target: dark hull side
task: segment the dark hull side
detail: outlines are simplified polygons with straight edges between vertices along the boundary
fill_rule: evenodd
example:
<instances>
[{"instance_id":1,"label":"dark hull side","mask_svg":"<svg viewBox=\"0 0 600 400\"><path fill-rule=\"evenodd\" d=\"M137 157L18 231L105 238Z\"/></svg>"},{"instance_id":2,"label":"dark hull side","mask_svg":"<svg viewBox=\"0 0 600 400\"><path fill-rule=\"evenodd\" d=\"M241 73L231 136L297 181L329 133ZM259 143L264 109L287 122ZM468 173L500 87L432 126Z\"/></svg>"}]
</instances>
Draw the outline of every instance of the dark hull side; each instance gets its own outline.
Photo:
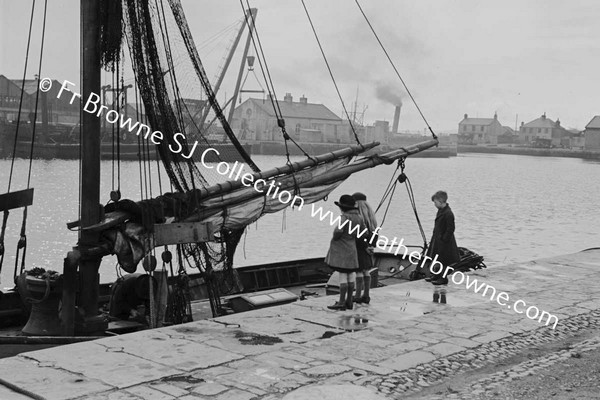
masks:
<instances>
[{"instance_id":1,"label":"dark hull side","mask_svg":"<svg viewBox=\"0 0 600 400\"><path fill-rule=\"evenodd\" d=\"M230 295L237 293L245 293L280 287L287 287L327 281L331 271L324 262L322 257L307 259L249 266L236 268L236 272L242 287L240 291L224 293ZM17 291L13 289L0 292L0 327L23 326L26 322L27 314L24 310L24 305ZM203 278L197 273L189 275L190 279L189 285L191 300L195 301L208 299L208 293ZM100 292L99 301L101 305L108 303L110 299L111 287L112 283L105 283L100 285ZM174 283L175 278L169 276L169 283Z\"/></svg>"}]
</instances>

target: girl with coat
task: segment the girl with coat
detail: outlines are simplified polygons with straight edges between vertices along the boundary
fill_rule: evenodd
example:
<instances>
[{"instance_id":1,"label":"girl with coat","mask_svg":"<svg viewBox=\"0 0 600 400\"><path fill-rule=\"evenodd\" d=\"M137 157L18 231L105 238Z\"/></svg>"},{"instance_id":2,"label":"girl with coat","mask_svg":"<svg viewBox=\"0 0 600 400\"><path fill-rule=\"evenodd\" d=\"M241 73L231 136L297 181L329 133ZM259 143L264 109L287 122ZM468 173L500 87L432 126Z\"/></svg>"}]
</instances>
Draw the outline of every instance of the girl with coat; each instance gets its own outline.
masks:
<instances>
[{"instance_id":1,"label":"girl with coat","mask_svg":"<svg viewBox=\"0 0 600 400\"><path fill-rule=\"evenodd\" d=\"M342 213L340 223L335 227L328 252L324 262L329 265L333 270L338 272L340 277L339 288L340 286L340 295L339 300L334 305L328 306L329 309L336 310L344 310L353 308L353 295L356 273L359 267L357 255L356 240L356 234L349 231L358 225L361 230L364 223L355 205L355 201L353 197L349 195L341 195L339 202L334 202L340 209Z\"/></svg>"},{"instance_id":2,"label":"girl with coat","mask_svg":"<svg viewBox=\"0 0 600 400\"><path fill-rule=\"evenodd\" d=\"M370 303L370 293L371 277L369 271L373 267L372 254L376 243L368 243L362 238L356 238L356 243L358 258L359 270L356 279L356 293L354 298L354 302L368 304ZM368 229L367 234L362 236L371 238L377 227L377 220L374 212L367 202L367 197L362 193L358 192L351 195L355 200L358 211L364 221L364 227Z\"/></svg>"}]
</instances>

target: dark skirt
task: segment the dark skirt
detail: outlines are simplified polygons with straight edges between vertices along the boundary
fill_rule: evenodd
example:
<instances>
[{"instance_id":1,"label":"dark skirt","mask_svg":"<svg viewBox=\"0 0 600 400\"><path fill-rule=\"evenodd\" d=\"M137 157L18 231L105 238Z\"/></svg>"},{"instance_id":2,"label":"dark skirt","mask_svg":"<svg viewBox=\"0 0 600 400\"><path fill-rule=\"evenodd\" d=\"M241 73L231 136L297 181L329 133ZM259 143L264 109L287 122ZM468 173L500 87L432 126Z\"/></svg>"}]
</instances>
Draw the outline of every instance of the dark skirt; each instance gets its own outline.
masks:
<instances>
[{"instance_id":1,"label":"dark skirt","mask_svg":"<svg viewBox=\"0 0 600 400\"><path fill-rule=\"evenodd\" d=\"M359 269L357 270L362 271L369 270L373 267L373 263L372 256L367 252L368 244L364 240L356 239L357 254Z\"/></svg>"},{"instance_id":2,"label":"dark skirt","mask_svg":"<svg viewBox=\"0 0 600 400\"><path fill-rule=\"evenodd\" d=\"M373 263L372 256L365 250L363 250L359 249L357 253L358 257L359 269L359 271L367 271L373 268Z\"/></svg>"},{"instance_id":3,"label":"dark skirt","mask_svg":"<svg viewBox=\"0 0 600 400\"><path fill-rule=\"evenodd\" d=\"M350 273L357 272L360 270L358 269L351 269L335 267L328 264L328 267L332 269L334 271L341 273Z\"/></svg>"}]
</instances>

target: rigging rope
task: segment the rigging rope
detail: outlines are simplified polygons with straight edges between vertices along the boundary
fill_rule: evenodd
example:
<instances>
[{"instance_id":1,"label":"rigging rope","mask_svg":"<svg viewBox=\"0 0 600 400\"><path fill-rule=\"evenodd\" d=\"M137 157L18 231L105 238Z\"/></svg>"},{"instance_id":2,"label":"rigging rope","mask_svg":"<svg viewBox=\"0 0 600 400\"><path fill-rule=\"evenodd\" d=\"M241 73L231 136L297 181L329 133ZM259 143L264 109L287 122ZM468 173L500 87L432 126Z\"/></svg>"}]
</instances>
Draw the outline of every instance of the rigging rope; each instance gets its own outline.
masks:
<instances>
[{"instance_id":1,"label":"rigging rope","mask_svg":"<svg viewBox=\"0 0 600 400\"><path fill-rule=\"evenodd\" d=\"M0 272L1 272L4 259L5 250L4 239L7 223L8 218L9 214L8 210L5 210L3 214L3 220L2 227L0 233Z\"/></svg>"},{"instance_id":2,"label":"rigging rope","mask_svg":"<svg viewBox=\"0 0 600 400\"><path fill-rule=\"evenodd\" d=\"M309 154L287 133L285 126L285 122L276 94L275 89L264 53L261 40L257 30L253 13L246 11L242 0L240 0L240 4L244 12L246 22L253 45L264 80L267 87L268 97L273 108L278 125L282 132L286 153L287 163L290 164L289 155L288 140L292 142L306 157L311 158ZM251 9L249 0L245 0L249 11ZM251 18L251 24L248 19Z\"/></svg>"},{"instance_id":3,"label":"rigging rope","mask_svg":"<svg viewBox=\"0 0 600 400\"><path fill-rule=\"evenodd\" d=\"M229 123L226 119L220 106L216 99L216 96L211 86L205 71L200 60L197 50L194 46L193 39L183 12L181 4L178 0L168 0L172 10L174 18L181 34L195 71L205 92L213 110L217 116L227 136L245 162L255 172L261 171L258 167L246 152L233 132Z\"/></svg>"},{"instance_id":4,"label":"rigging rope","mask_svg":"<svg viewBox=\"0 0 600 400\"><path fill-rule=\"evenodd\" d=\"M34 114L33 129L32 139L30 148L29 161L29 168L27 182L27 188L31 187L30 186L31 174L34 148L37 116L38 109L39 93L40 95L39 81L41 77L41 70L43 58L43 54L45 37L46 22L47 10L47 0L45 0L44 5L43 20L41 41L40 48L40 57L38 69L38 86L36 92L35 110Z\"/></svg>"},{"instance_id":5,"label":"rigging rope","mask_svg":"<svg viewBox=\"0 0 600 400\"><path fill-rule=\"evenodd\" d=\"M335 87L337 93L352 131L358 144L361 144L355 129L342 97L330 66L324 51L309 13L304 0L301 0L306 14L319 47L320 50L330 75Z\"/></svg>"},{"instance_id":6,"label":"rigging rope","mask_svg":"<svg viewBox=\"0 0 600 400\"><path fill-rule=\"evenodd\" d=\"M38 80L36 94L35 108L33 122L32 136L29 157L29 161L27 183L27 189L30 188L33 156L37 119L37 115L40 92L39 84L41 75L41 71L43 59L43 54L45 38L46 21L47 13L47 0L44 3L42 32L40 48L40 56L38 68ZM19 241L17 245L15 261L15 267L13 277L16 283L17 273L18 268L20 275L25 269L25 264L27 244L26 230L28 206L23 207L23 214ZM19 269L19 259L21 254L22 249L22 255ZM22 92L26 89L23 85Z\"/></svg>"},{"instance_id":7,"label":"rigging rope","mask_svg":"<svg viewBox=\"0 0 600 400\"><path fill-rule=\"evenodd\" d=\"M291 141L307 158L312 159L312 158L287 132L285 125L285 120L277 99L274 86L263 49L256 25L254 15L251 11L249 0L246 1L248 13L244 7L243 0L240 0L240 4L244 13L247 26L264 80L267 87L268 96L274 111L278 125L283 135L286 159L286 164L290 166L292 165L288 143L286 142ZM296 173L292 171L291 175L294 182L294 195L300 195L300 190L296 178ZM248 19L249 17L251 20L251 25Z\"/></svg>"},{"instance_id":8,"label":"rigging rope","mask_svg":"<svg viewBox=\"0 0 600 400\"><path fill-rule=\"evenodd\" d=\"M30 21L25 59L18 112L11 160L11 164L8 183L7 192L10 192L13 174L21 118L23 101L25 90L25 81L27 69L33 22L35 7L35 0L33 0L32 5ZM9 214L9 210L4 210L2 227L0 234L0 271L1 271L4 259L5 249L4 238ZM31 149L27 187L29 189L32 164L31 162L33 149L33 145L35 137L35 121L37 118L37 97L39 94L39 86L36 95L36 106L35 115L33 123L33 129ZM44 9L44 27L42 33L42 40L38 78L41 71L41 66L43 51L43 47L45 28L47 0ZM25 218L21 230L22 234L18 244L17 253L17 258L15 266L14 277L16 280L16 271L18 263L18 255L25 227ZM26 216L27 206L24 209L24 219Z\"/></svg>"},{"instance_id":9,"label":"rigging rope","mask_svg":"<svg viewBox=\"0 0 600 400\"><path fill-rule=\"evenodd\" d=\"M433 138L438 139L434 132L421 110L417 103L412 94L405 83L399 72L388 53L365 13L362 8L358 0L354 0L370 28L375 37L390 63L405 89L428 128L431 133Z\"/></svg>"},{"instance_id":10,"label":"rigging rope","mask_svg":"<svg viewBox=\"0 0 600 400\"><path fill-rule=\"evenodd\" d=\"M408 177L404 172L405 166L405 158L398 159L398 164L396 169L392 175L392 178L389 183L380 202L375 211L376 213L382 206L387 198L388 200L387 205L380 226L382 228L394 194L398 183L406 183L406 187L410 203L424 244L423 248L423 252L426 252L428 246L426 236L420 220L416 206L416 203L411 183ZM400 168L401 170L400 174L396 177L396 174Z\"/></svg>"},{"instance_id":11,"label":"rigging rope","mask_svg":"<svg viewBox=\"0 0 600 400\"><path fill-rule=\"evenodd\" d=\"M22 82L18 113L17 116L17 123L14 140L10 172L7 192L10 192L11 185L17 146L18 136L21 118L22 108L23 102L23 98L25 91L25 80L26 76L29 53L31 37L32 29L35 7L35 0L33 0L30 21L25 60Z\"/></svg>"}]
</instances>

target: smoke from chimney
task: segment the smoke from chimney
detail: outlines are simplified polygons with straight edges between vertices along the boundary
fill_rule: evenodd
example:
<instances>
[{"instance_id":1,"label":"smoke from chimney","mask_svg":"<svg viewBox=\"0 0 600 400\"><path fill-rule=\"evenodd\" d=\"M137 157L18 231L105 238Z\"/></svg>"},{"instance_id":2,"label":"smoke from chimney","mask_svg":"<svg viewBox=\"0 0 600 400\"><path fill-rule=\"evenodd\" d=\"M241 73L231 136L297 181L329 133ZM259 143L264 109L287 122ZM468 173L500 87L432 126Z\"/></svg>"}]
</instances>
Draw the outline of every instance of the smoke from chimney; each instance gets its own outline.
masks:
<instances>
[{"instance_id":1,"label":"smoke from chimney","mask_svg":"<svg viewBox=\"0 0 600 400\"><path fill-rule=\"evenodd\" d=\"M386 84L378 84L376 88L376 95L378 99L388 102L394 105L402 105L402 99L401 92L397 90L394 90L392 85Z\"/></svg>"},{"instance_id":2,"label":"smoke from chimney","mask_svg":"<svg viewBox=\"0 0 600 400\"><path fill-rule=\"evenodd\" d=\"M396 105L395 110L392 127L392 132L390 133L394 134L398 133L399 117L400 117L401 107L401 103L400 105Z\"/></svg>"},{"instance_id":3,"label":"smoke from chimney","mask_svg":"<svg viewBox=\"0 0 600 400\"><path fill-rule=\"evenodd\" d=\"M397 90L394 90L394 85L383 83L378 83L376 89L376 94L377 98L383 101L391 103L395 106L395 112L392 127L392 134L398 133L399 118L402 105L402 100L401 91Z\"/></svg>"}]
</instances>

